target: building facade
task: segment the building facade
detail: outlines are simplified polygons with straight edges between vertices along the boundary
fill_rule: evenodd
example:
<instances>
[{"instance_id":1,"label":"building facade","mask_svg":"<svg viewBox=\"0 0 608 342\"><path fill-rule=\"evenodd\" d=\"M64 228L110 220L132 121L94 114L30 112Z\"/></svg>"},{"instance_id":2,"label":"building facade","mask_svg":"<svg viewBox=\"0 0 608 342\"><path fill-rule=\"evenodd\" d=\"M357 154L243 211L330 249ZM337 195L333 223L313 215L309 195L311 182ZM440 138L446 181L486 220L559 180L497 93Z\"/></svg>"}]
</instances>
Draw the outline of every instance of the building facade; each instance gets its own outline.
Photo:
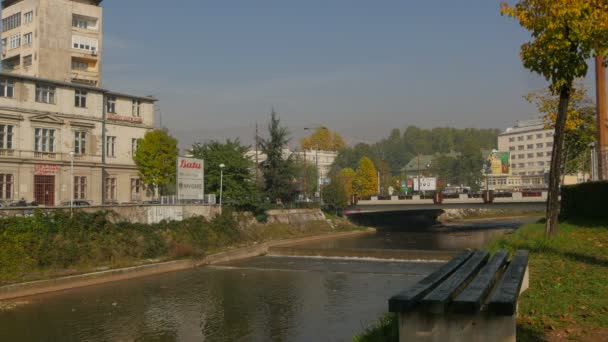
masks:
<instances>
[{"instance_id":1,"label":"building facade","mask_svg":"<svg viewBox=\"0 0 608 342\"><path fill-rule=\"evenodd\" d=\"M3 0L2 5L2 62L3 70L29 76L66 82L71 82L95 86L101 86L102 57L102 32L103 26L101 0Z\"/></svg>"},{"instance_id":2,"label":"building facade","mask_svg":"<svg viewBox=\"0 0 608 342\"><path fill-rule=\"evenodd\" d=\"M154 125L154 98L122 94L101 88L102 11L99 0L3 0L2 5L2 62L4 71L0 73L0 202L23 200L47 206L60 205L71 200L86 200L95 205L104 204L138 202L148 199L149 195L141 182L133 159L139 141Z\"/></svg>"}]
</instances>

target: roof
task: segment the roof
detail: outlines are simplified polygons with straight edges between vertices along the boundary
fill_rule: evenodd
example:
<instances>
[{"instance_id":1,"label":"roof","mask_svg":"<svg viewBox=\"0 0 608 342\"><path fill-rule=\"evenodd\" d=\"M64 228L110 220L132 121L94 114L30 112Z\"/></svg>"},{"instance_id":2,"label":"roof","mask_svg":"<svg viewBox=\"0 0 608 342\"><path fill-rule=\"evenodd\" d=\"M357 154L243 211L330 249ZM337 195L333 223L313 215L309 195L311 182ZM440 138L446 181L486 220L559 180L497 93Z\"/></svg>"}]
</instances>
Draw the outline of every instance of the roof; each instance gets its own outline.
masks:
<instances>
[{"instance_id":1,"label":"roof","mask_svg":"<svg viewBox=\"0 0 608 342\"><path fill-rule=\"evenodd\" d=\"M543 130L552 130L545 128L545 124L543 118L536 119L517 121L515 125L506 129L505 131L499 134L501 136L513 134L517 134L527 132Z\"/></svg>"},{"instance_id":2,"label":"roof","mask_svg":"<svg viewBox=\"0 0 608 342\"><path fill-rule=\"evenodd\" d=\"M103 88L78 83L66 82L37 77L28 76L14 73L0 71L0 77L7 77L35 82L39 82L48 83L61 86L80 89L86 89L91 91L95 91L108 94L109 95L145 100L154 102L158 100L152 96L146 96L132 95L123 93L113 92Z\"/></svg>"}]
</instances>

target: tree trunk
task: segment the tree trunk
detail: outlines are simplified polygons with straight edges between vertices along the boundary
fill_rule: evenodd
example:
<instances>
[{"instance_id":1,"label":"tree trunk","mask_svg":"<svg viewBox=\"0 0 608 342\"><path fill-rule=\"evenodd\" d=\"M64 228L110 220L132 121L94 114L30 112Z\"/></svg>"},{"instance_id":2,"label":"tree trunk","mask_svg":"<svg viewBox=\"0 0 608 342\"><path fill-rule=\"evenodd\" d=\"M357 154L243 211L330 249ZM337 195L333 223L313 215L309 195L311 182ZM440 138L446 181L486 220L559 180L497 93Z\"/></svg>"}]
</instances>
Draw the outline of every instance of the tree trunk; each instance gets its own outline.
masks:
<instances>
[{"instance_id":1,"label":"tree trunk","mask_svg":"<svg viewBox=\"0 0 608 342\"><path fill-rule=\"evenodd\" d=\"M559 198L560 192L561 164L564 135L564 131L566 120L567 112L572 86L572 81L560 88L560 96L556 121L550 173L549 178L549 188L546 213L546 237L552 237L557 236L558 230Z\"/></svg>"}]
</instances>

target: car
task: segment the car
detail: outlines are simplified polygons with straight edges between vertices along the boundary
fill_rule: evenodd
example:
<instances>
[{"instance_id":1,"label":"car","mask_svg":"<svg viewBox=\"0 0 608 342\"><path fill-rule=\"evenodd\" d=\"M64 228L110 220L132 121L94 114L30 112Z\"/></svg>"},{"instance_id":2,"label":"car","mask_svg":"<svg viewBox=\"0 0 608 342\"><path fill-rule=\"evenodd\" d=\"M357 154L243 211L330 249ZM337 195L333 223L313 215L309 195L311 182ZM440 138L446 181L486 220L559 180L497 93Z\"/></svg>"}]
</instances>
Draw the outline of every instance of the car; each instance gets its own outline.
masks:
<instances>
[{"instance_id":1,"label":"car","mask_svg":"<svg viewBox=\"0 0 608 342\"><path fill-rule=\"evenodd\" d=\"M89 206L91 205L90 202L83 200L74 200L73 202L73 206ZM70 207L70 201L69 201L61 203L61 206Z\"/></svg>"}]
</instances>

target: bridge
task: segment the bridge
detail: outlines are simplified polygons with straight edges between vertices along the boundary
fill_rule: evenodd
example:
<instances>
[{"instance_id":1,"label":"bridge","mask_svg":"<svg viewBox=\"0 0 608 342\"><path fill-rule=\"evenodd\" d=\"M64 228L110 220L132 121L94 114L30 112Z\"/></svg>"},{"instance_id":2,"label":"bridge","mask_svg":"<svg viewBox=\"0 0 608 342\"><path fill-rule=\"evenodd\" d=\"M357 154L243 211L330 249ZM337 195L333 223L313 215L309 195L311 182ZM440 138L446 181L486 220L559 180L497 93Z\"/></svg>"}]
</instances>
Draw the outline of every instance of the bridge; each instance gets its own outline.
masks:
<instances>
[{"instance_id":1,"label":"bridge","mask_svg":"<svg viewBox=\"0 0 608 342\"><path fill-rule=\"evenodd\" d=\"M410 212L414 213L435 212L439 212L445 209L485 209L529 211L543 211L546 207L547 195L547 191L537 191L519 192L482 195L461 194L444 198L438 194L424 197L419 195L405 196L372 196L365 199L359 200L344 211L346 215L354 215L375 213L396 212Z\"/></svg>"}]
</instances>

